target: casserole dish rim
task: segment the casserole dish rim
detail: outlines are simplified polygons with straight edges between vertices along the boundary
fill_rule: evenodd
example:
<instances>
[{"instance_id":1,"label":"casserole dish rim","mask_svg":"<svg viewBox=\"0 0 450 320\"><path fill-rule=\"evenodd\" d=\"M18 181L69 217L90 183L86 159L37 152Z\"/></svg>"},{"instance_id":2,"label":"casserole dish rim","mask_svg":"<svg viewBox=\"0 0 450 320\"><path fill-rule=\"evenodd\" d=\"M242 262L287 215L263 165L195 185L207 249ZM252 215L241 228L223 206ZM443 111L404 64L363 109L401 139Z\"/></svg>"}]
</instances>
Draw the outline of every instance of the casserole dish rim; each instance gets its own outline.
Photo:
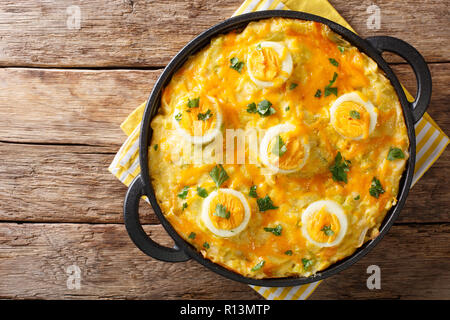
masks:
<instances>
[{"instance_id":1,"label":"casserole dish rim","mask_svg":"<svg viewBox=\"0 0 450 320\"><path fill-rule=\"evenodd\" d=\"M398 216L405 203L412 181L415 166L416 148L414 125L420 118L428 105L431 93L431 77L422 56L412 47L399 39L388 37L374 37L363 39L351 31L340 25L322 17L298 11L271 10L248 13L230 18L208 29L192 40L174 56L159 77L155 84L147 101L141 125L141 130L139 140L139 159L141 172L130 185L124 204L124 219L127 230L134 243L147 254L157 259L170 262L186 261L191 258L215 272L230 279L248 284L262 286L293 286L305 284L324 279L346 269L366 255L384 236L389 230ZM319 22L327 26L376 62L394 88L401 105L409 141L409 157L399 185L399 190L397 195L398 203L387 212L379 229L379 234L376 238L366 242L352 254L340 260L314 275L307 277L266 278L258 279L244 276L213 262L202 256L198 250L180 236L165 217L156 200L149 173L148 158L148 149L150 145L152 132L150 124L159 109L161 92L171 79L173 74L185 63L188 57L196 53L209 43L213 37L235 30L245 28L250 22L277 17ZM143 231L139 221L138 210L139 199L143 195L147 196L159 220L166 231L175 242L175 248L164 247L151 240ZM381 55L382 51L390 51L398 54L405 58L412 66L418 81L416 100L412 103L408 102L405 94L396 76ZM412 54L417 53L418 57Z\"/></svg>"}]
</instances>

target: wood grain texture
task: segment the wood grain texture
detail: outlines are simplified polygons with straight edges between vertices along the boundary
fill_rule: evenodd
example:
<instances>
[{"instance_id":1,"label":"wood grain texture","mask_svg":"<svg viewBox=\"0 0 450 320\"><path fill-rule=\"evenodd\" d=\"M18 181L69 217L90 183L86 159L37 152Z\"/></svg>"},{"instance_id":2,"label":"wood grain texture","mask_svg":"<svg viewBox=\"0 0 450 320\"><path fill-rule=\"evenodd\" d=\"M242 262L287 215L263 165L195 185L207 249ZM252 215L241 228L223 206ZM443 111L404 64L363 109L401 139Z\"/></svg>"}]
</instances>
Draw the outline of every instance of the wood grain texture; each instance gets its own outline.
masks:
<instances>
[{"instance_id":1,"label":"wood grain texture","mask_svg":"<svg viewBox=\"0 0 450 320\"><path fill-rule=\"evenodd\" d=\"M450 299L450 259L450 249L448 245L450 238L450 224L440 225L418 225L394 226L384 239L365 257L359 262L335 277L327 279L321 283L316 291L312 294L311 299L442 299L446 300ZM381 273L381 290L369 290L366 285L367 279L372 273L366 273L369 265L376 265L380 267Z\"/></svg>"},{"instance_id":2,"label":"wood grain texture","mask_svg":"<svg viewBox=\"0 0 450 320\"><path fill-rule=\"evenodd\" d=\"M114 156L111 152L102 152L103 148L79 146L25 145L0 143L0 158L3 162L0 168L0 220L5 221L64 222L111 223L122 223L123 202L127 188L114 177L107 169ZM141 201L140 213L142 223L159 223L152 209L145 201Z\"/></svg>"},{"instance_id":3,"label":"wood grain texture","mask_svg":"<svg viewBox=\"0 0 450 320\"><path fill-rule=\"evenodd\" d=\"M94 147L78 146L26 145L19 144L0 143L0 158L3 162L0 166L0 221L107 223L122 223L122 210L126 187L106 170L115 155L110 152L102 153L102 148ZM407 202L398 219L398 223L428 223L449 222L448 208L450 207L450 200L448 196L449 175L442 175L450 169L450 154L448 150L413 188L409 194ZM154 224L159 222L151 208L145 201L141 201L140 211L142 224Z\"/></svg>"},{"instance_id":4,"label":"wood grain texture","mask_svg":"<svg viewBox=\"0 0 450 320\"><path fill-rule=\"evenodd\" d=\"M116 152L126 138L119 125L138 105L145 102L154 83L161 71L111 70L107 71L85 70L70 70L3 68L0 72L0 116L3 120L0 129L0 140L7 141L33 143L86 144L107 147Z\"/></svg>"},{"instance_id":5,"label":"wood grain texture","mask_svg":"<svg viewBox=\"0 0 450 320\"><path fill-rule=\"evenodd\" d=\"M53 1L39 1L29 0L19 1L7 0L0 3L0 66L100 67L135 67L164 66L190 40L207 28L230 17L243 1L229 0L207 1L203 0L185 1L169 0L147 1L139 0L87 1L75 0ZM450 47L448 40L450 33L448 26L449 7L447 1L433 0L422 1L414 0L404 1L382 0L376 2L381 11L381 26L379 30L368 29L367 21L371 13L366 10L374 2L370 0L360 0L338 1L330 1L362 37L373 35L388 35L398 37L418 48L428 61L448 61L448 54ZM71 14L66 11L72 6L78 6L81 18L80 29L70 29ZM401 61L398 57L389 56L390 61Z\"/></svg>"},{"instance_id":6,"label":"wood grain texture","mask_svg":"<svg viewBox=\"0 0 450 320\"><path fill-rule=\"evenodd\" d=\"M450 44L448 40L450 37L450 29L445 25L448 25L449 5L447 1L433 0L410 0L404 1L382 0L373 1L369 0L358 1L354 0L345 1L337 0L328 0L362 38L373 36L391 36L399 38L409 43L417 49L425 58L427 62L434 62L449 61ZM378 6L380 14L380 29L372 29L368 27L368 18L374 13L368 8L373 5ZM389 53L385 58L390 62L399 62L403 59Z\"/></svg>"},{"instance_id":7,"label":"wood grain texture","mask_svg":"<svg viewBox=\"0 0 450 320\"><path fill-rule=\"evenodd\" d=\"M136 248L129 238L123 225L49 224L29 224L1 223L0 228L0 298L51 299L61 298L70 299L220 299L259 299L258 294L246 285L234 282L219 276L193 261L182 263L167 263L154 260L145 255ZM77 265L81 271L81 290L68 289L66 284L68 277L65 270L72 265ZM171 244L169 237L160 226L149 226L144 229L155 239L166 246Z\"/></svg>"},{"instance_id":8,"label":"wood grain texture","mask_svg":"<svg viewBox=\"0 0 450 320\"><path fill-rule=\"evenodd\" d=\"M130 242L123 225L29 224L3 223L0 227L0 270L9 270L2 274L0 285L0 298L16 298L118 299L262 299L259 295L246 285L223 278L193 261L172 264L153 260L142 253ZM392 298L413 299L422 297L433 298L450 298L450 276L447 271L450 267L448 242L450 238L450 225L419 225L394 226L386 238L371 252L359 262L343 272L324 281L313 295L312 299L345 299ZM381 268L381 290L368 290L366 286L367 266L376 264ZM68 276L66 269L72 265L77 265L81 271L80 290L66 288ZM145 230L164 245L170 245L170 240L160 226L147 226Z\"/></svg>"},{"instance_id":9,"label":"wood grain texture","mask_svg":"<svg viewBox=\"0 0 450 320\"><path fill-rule=\"evenodd\" d=\"M0 8L0 34L2 34L2 47L0 51L0 65L85 67L126 66L165 66L171 57L193 38L207 28L231 16L240 4L241 0L229 0L207 1L202 0L184 1L170 0L148 1L123 0L103 1L89 1L73 0L37 2L32 0L19 1L2 1ZM70 6L77 6L80 11L81 24L79 30L68 28L68 18L70 26L71 16L67 11Z\"/></svg>"},{"instance_id":10,"label":"wood grain texture","mask_svg":"<svg viewBox=\"0 0 450 320\"><path fill-rule=\"evenodd\" d=\"M161 70L67 70L20 68L0 68L0 117L3 121L0 127L0 141L8 141L30 143L49 143L86 144L107 147L111 150L117 150L126 138L119 126L129 113L146 100ZM430 64L433 81L433 94L429 112L446 131L450 124L450 114L447 110L450 94L447 87L450 80L450 63ZM414 92L415 80L408 65L394 65L394 70L399 76L400 81Z\"/></svg>"}]
</instances>

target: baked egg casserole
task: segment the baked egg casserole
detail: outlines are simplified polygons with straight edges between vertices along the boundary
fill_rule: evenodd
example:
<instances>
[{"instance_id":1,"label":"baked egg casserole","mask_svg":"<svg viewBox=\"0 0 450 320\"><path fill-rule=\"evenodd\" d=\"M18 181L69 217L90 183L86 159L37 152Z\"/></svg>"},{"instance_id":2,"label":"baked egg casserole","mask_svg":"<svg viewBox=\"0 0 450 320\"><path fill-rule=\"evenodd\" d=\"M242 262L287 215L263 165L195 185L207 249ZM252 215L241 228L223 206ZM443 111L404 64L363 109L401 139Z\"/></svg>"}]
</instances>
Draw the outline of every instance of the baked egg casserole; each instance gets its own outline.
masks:
<instances>
[{"instance_id":1,"label":"baked egg casserole","mask_svg":"<svg viewBox=\"0 0 450 320\"><path fill-rule=\"evenodd\" d=\"M192 245L206 258L241 275L252 278L308 277L353 254L357 248L378 235L380 226L387 212L396 204L400 181L408 158L409 142L401 106L394 88L373 60L321 23L283 18L272 18L251 23L244 29L217 36L204 48L190 57L174 75L162 92L160 109L150 124L153 131L149 157L150 177L157 201L165 217L183 239Z\"/></svg>"}]
</instances>

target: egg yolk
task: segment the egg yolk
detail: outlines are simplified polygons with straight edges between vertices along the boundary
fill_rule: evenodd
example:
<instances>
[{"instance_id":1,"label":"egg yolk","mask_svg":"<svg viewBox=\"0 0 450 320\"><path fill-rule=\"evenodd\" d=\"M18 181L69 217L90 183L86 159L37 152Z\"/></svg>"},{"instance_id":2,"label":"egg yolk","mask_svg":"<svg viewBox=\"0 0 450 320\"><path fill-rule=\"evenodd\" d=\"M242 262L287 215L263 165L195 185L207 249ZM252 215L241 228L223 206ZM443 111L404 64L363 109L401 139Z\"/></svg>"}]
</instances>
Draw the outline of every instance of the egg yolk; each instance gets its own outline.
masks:
<instances>
[{"instance_id":1,"label":"egg yolk","mask_svg":"<svg viewBox=\"0 0 450 320\"><path fill-rule=\"evenodd\" d=\"M245 216L245 210L244 206L239 198L233 195L219 191L217 196L213 199L211 201L208 214L212 223L217 229L226 230L230 230L234 229L240 225L243 221ZM228 217L222 217L215 214L218 205L222 205L226 212L230 212Z\"/></svg>"},{"instance_id":2,"label":"egg yolk","mask_svg":"<svg viewBox=\"0 0 450 320\"><path fill-rule=\"evenodd\" d=\"M333 242L336 238L339 232L340 228L340 224L338 218L333 214L327 211L328 210L324 207L312 215L307 224L307 231L310 237L315 241L322 243L329 243Z\"/></svg>"},{"instance_id":3,"label":"egg yolk","mask_svg":"<svg viewBox=\"0 0 450 320\"><path fill-rule=\"evenodd\" d=\"M283 170L293 170L299 167L304 161L305 155L305 151L304 146L299 136L294 132L293 131L280 134L270 141L267 152L268 160L271 164Z\"/></svg>"},{"instance_id":4,"label":"egg yolk","mask_svg":"<svg viewBox=\"0 0 450 320\"><path fill-rule=\"evenodd\" d=\"M282 66L282 62L286 55L286 50L284 48L282 58L272 47L264 47L262 48L253 50L250 56L248 68L251 70L255 78L262 81L273 81L279 74L281 70Z\"/></svg>"},{"instance_id":5,"label":"egg yolk","mask_svg":"<svg viewBox=\"0 0 450 320\"><path fill-rule=\"evenodd\" d=\"M345 101L338 106L335 111L333 122L335 129L341 134L346 137L351 138L359 138L357 137L367 138L369 134L370 120L370 115L367 111L365 107L355 102L351 101Z\"/></svg>"},{"instance_id":6,"label":"egg yolk","mask_svg":"<svg viewBox=\"0 0 450 320\"><path fill-rule=\"evenodd\" d=\"M194 107L190 108L184 102L180 107L178 112L180 112L175 118L183 129L192 136L202 136L206 134L209 130L215 127L216 119L216 115L217 109L209 99L205 97L199 99L198 107Z\"/></svg>"}]
</instances>

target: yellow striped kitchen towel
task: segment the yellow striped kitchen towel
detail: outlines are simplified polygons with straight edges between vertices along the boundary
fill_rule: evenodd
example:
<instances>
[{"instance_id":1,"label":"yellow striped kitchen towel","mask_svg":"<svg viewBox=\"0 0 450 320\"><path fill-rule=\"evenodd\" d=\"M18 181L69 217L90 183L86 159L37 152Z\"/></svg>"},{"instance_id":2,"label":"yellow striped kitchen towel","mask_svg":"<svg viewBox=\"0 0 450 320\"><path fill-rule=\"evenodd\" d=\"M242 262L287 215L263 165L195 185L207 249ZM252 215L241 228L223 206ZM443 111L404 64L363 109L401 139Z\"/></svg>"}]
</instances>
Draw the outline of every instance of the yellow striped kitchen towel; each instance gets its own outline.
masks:
<instances>
[{"instance_id":1,"label":"yellow striped kitchen towel","mask_svg":"<svg viewBox=\"0 0 450 320\"><path fill-rule=\"evenodd\" d=\"M145 106L144 102L126 118L121 125L122 129L128 137L119 150L109 168L110 172L126 185L128 186L131 182L140 172L138 151L139 147L139 138L140 124ZM413 186L418 180L438 158L445 149L449 142L449 139L431 118L427 113L423 117L415 126L417 149L415 172L413 180ZM267 10L276 9L301 11L321 16L338 23L352 30L351 26L343 19L327 0L246 0L233 15L237 15L259 10ZM271 287L250 286L265 298L268 299L279 300L283 299L290 300L303 300L308 298L318 286L320 281L310 284L292 287ZM405 91L409 101L414 100L409 93Z\"/></svg>"}]
</instances>

